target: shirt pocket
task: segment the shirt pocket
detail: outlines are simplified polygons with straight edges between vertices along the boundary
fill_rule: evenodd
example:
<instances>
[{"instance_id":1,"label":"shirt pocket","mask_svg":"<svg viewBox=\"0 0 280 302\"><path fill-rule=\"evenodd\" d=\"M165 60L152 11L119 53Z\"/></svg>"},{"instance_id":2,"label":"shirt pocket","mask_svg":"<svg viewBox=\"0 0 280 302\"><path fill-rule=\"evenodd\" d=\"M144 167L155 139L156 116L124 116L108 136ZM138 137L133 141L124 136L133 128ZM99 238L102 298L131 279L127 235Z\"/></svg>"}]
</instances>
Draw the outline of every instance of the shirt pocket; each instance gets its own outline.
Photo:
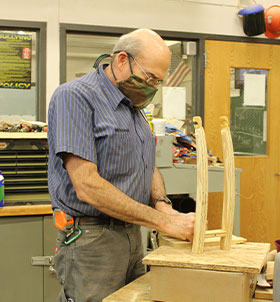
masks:
<instances>
[{"instance_id":1,"label":"shirt pocket","mask_svg":"<svg viewBox=\"0 0 280 302\"><path fill-rule=\"evenodd\" d=\"M99 162L100 166L99 166L101 174L104 178L110 179L124 175L128 175L134 172L137 164L136 147L136 137L132 135L131 131L128 129L122 129L118 128L109 136L104 139L103 143L104 147L100 149L102 150L99 155L100 160Z\"/></svg>"}]
</instances>

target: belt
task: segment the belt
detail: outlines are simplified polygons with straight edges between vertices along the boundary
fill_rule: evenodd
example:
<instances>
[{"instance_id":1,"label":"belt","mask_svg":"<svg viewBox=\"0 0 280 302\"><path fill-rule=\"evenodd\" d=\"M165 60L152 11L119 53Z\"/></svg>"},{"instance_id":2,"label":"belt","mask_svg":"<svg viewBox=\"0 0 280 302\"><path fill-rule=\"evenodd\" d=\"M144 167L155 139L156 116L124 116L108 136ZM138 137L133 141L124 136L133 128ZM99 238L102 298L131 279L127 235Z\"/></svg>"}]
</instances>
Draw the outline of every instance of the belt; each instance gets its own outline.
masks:
<instances>
[{"instance_id":1,"label":"belt","mask_svg":"<svg viewBox=\"0 0 280 302\"><path fill-rule=\"evenodd\" d=\"M92 225L119 225L128 226L132 224L112 217L105 217L99 216L101 217L93 216L83 216L81 217L75 217L80 219L79 220L78 224L81 225L87 225L85 224Z\"/></svg>"}]
</instances>

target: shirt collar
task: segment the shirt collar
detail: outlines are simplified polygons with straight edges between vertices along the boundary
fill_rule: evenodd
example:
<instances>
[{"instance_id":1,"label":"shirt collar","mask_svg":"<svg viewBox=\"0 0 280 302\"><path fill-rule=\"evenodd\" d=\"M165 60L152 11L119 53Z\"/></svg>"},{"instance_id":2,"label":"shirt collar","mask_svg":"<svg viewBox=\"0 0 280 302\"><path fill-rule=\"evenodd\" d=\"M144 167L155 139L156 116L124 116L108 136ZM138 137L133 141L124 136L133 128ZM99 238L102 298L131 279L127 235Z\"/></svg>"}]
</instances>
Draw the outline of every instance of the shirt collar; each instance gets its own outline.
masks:
<instances>
[{"instance_id":1,"label":"shirt collar","mask_svg":"<svg viewBox=\"0 0 280 302\"><path fill-rule=\"evenodd\" d=\"M104 92L107 97L110 104L115 111L120 103L120 102L124 100L126 104L130 105L130 100L113 84L108 77L104 71L104 69L110 64L103 64L98 68L97 72L101 81L100 80L100 84Z\"/></svg>"}]
</instances>

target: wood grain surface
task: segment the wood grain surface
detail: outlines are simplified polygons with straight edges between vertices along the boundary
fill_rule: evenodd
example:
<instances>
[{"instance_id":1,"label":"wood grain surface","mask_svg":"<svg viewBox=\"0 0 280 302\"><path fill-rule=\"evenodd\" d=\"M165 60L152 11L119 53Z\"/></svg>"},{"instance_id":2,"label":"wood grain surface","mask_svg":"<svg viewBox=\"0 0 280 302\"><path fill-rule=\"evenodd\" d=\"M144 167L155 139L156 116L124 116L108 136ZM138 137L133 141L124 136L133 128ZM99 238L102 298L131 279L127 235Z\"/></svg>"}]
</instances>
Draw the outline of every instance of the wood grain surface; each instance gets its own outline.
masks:
<instances>
[{"instance_id":1,"label":"wood grain surface","mask_svg":"<svg viewBox=\"0 0 280 302\"><path fill-rule=\"evenodd\" d=\"M191 249L192 243L188 241L178 239L170 237L168 235L159 233L159 246L167 245L168 246L176 248L186 248ZM218 247L220 244L220 238L218 237L213 237L207 238L206 236L204 243L205 246L214 246ZM247 241L245 238L232 235L232 244L234 244L243 243Z\"/></svg>"},{"instance_id":2,"label":"wood grain surface","mask_svg":"<svg viewBox=\"0 0 280 302\"><path fill-rule=\"evenodd\" d=\"M48 205L34 205L14 206L6 206L2 208L0 208L0 217L3 216L17 216L36 215L40 215L51 214L53 213L52 208L50 204L46 204Z\"/></svg>"},{"instance_id":3,"label":"wood grain surface","mask_svg":"<svg viewBox=\"0 0 280 302\"><path fill-rule=\"evenodd\" d=\"M255 291L255 298L269 300L273 300L273 288L263 288L257 287Z\"/></svg>"},{"instance_id":4,"label":"wood grain surface","mask_svg":"<svg viewBox=\"0 0 280 302\"><path fill-rule=\"evenodd\" d=\"M153 302L152 301L150 297L150 272L149 272L132 282L115 292L107 297L103 299L103 302Z\"/></svg>"},{"instance_id":5,"label":"wood grain surface","mask_svg":"<svg viewBox=\"0 0 280 302\"><path fill-rule=\"evenodd\" d=\"M233 228L234 221L235 199L235 169L234 160L233 147L229 124L227 117L224 116L220 117L221 125L221 136L223 153L224 161L224 188L223 203L222 226L222 230L226 231L226 236L221 239L221 249L225 250L229 250L231 247Z\"/></svg>"},{"instance_id":6,"label":"wood grain surface","mask_svg":"<svg viewBox=\"0 0 280 302\"><path fill-rule=\"evenodd\" d=\"M194 229L194 235L192 248L192 252L199 254L203 252L204 246L205 233L207 226L208 197L208 156L204 128L203 130L201 119L198 115L193 118L193 121L197 123L195 126L196 148L197 156L197 179L196 202L196 217Z\"/></svg>"},{"instance_id":7,"label":"wood grain surface","mask_svg":"<svg viewBox=\"0 0 280 302\"><path fill-rule=\"evenodd\" d=\"M269 280L273 280L274 276L274 261L267 261L266 274L266 279Z\"/></svg>"},{"instance_id":8,"label":"wood grain surface","mask_svg":"<svg viewBox=\"0 0 280 302\"><path fill-rule=\"evenodd\" d=\"M150 280L151 276L150 272L149 272L144 275L118 290L102 300L104 302L153 302L150 297ZM259 299L255 298L251 301L256 302L268 302L267 300ZM225 300L226 302L226 298L225 296ZM193 302L195 301L190 301Z\"/></svg>"},{"instance_id":9,"label":"wood grain surface","mask_svg":"<svg viewBox=\"0 0 280 302\"><path fill-rule=\"evenodd\" d=\"M258 273L262 267L264 260L270 249L270 244L266 243L246 243L233 245L230 251L221 250L211 246L205 247L203 254L195 254L186 249L178 249L167 246L162 246L148 255L143 260L144 264L160 266L164 266L179 267L212 270L234 272Z\"/></svg>"}]
</instances>

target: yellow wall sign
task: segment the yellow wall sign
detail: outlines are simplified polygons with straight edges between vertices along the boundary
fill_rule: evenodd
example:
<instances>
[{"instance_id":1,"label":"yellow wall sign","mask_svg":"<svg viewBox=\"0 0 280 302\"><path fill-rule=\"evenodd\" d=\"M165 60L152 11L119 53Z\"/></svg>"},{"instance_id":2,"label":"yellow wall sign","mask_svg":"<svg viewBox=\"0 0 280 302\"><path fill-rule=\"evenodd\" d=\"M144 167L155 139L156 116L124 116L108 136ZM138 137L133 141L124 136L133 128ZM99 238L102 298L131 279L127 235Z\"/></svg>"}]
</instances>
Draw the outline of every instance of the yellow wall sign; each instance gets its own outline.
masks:
<instances>
[{"instance_id":1,"label":"yellow wall sign","mask_svg":"<svg viewBox=\"0 0 280 302\"><path fill-rule=\"evenodd\" d=\"M9 32L0 32L0 88L27 89L31 89L31 58L32 36L31 34L21 34Z\"/></svg>"}]
</instances>

